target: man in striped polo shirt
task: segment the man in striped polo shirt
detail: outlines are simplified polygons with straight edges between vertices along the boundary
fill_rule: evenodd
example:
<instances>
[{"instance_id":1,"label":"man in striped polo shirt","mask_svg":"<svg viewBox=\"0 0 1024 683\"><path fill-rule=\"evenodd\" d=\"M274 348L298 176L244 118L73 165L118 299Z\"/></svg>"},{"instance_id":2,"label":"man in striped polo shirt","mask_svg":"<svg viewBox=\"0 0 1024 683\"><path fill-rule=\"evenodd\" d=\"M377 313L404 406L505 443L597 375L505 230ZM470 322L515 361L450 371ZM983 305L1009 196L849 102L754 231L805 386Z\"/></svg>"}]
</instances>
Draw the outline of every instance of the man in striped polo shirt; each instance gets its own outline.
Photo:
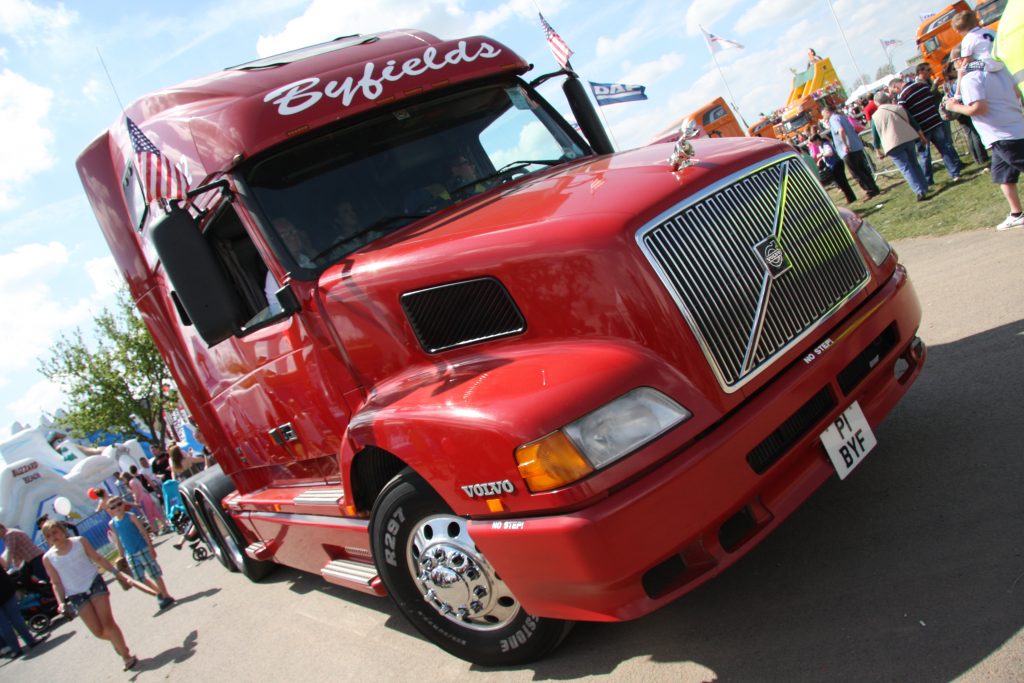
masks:
<instances>
[{"instance_id":1,"label":"man in striped polo shirt","mask_svg":"<svg viewBox=\"0 0 1024 683\"><path fill-rule=\"evenodd\" d=\"M940 116L937 103L929 85L917 80L906 82L897 78L890 84L890 88L898 92L897 101L908 113L914 126L939 150L948 173L954 182L959 182L963 164L954 148L949 130ZM933 172L931 162L930 145L918 143L918 152L928 186L933 185Z\"/></svg>"}]
</instances>

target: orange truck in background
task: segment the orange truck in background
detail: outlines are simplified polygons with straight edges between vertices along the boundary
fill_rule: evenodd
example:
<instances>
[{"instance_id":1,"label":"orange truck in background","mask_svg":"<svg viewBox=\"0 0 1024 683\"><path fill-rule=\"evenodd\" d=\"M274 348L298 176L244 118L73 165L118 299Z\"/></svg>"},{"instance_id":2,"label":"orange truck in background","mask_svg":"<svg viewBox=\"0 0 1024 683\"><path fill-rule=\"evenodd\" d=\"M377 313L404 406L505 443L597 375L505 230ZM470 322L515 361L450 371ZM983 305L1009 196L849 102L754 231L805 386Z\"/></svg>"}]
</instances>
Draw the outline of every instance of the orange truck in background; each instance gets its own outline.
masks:
<instances>
[{"instance_id":1,"label":"orange truck in background","mask_svg":"<svg viewBox=\"0 0 1024 683\"><path fill-rule=\"evenodd\" d=\"M846 97L844 88L830 60L826 58L809 65L805 71L794 74L793 85L780 121L774 128L774 137L789 141L801 133L810 134L822 117L821 109L826 105L839 106L844 102Z\"/></svg>"},{"instance_id":2,"label":"orange truck in background","mask_svg":"<svg viewBox=\"0 0 1024 683\"><path fill-rule=\"evenodd\" d=\"M718 97L691 113L678 119L655 136L650 144L677 140L680 133L680 128L685 121L692 120L697 126L701 133L698 137L745 137L746 135L737 117L722 96Z\"/></svg>"},{"instance_id":3,"label":"orange truck in background","mask_svg":"<svg viewBox=\"0 0 1024 683\"><path fill-rule=\"evenodd\" d=\"M971 11L971 7L963 0L958 0L922 22L918 29L916 43L925 63L930 65L935 76L940 79L951 48L961 42L962 36L952 28L951 23L954 16L961 11ZM975 10L979 18L979 26L996 31L1000 20L1008 0L989 0L985 2L979 2Z\"/></svg>"},{"instance_id":4,"label":"orange truck in background","mask_svg":"<svg viewBox=\"0 0 1024 683\"><path fill-rule=\"evenodd\" d=\"M749 127L747 133L749 137L764 137L778 139L775 129L775 119L772 117L763 117L754 124Z\"/></svg>"}]
</instances>

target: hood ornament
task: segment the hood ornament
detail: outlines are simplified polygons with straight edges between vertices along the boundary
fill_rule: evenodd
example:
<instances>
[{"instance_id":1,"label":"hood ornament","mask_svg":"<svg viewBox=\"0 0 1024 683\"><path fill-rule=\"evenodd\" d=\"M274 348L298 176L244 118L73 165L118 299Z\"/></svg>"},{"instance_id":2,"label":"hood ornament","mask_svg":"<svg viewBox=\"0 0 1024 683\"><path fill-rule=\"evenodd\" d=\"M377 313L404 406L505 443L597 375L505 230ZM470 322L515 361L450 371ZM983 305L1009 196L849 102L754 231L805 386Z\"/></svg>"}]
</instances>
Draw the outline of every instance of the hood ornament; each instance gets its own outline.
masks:
<instances>
[{"instance_id":1,"label":"hood ornament","mask_svg":"<svg viewBox=\"0 0 1024 683\"><path fill-rule=\"evenodd\" d=\"M669 164L673 171L679 171L687 167L695 165L699 160L694 157L694 149L689 140L699 137L700 130L695 122L691 119L686 119L680 127L680 136L676 144L674 151L668 160Z\"/></svg>"}]
</instances>

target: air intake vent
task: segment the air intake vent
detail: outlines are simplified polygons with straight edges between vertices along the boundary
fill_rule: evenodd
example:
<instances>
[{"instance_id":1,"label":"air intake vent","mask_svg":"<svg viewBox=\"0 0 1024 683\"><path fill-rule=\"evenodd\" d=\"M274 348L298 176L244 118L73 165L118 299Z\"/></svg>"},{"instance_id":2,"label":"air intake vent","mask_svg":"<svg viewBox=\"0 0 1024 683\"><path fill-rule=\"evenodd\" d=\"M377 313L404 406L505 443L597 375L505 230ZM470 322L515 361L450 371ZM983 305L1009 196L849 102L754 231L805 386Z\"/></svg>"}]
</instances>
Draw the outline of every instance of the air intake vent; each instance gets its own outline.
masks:
<instances>
[{"instance_id":1,"label":"air intake vent","mask_svg":"<svg viewBox=\"0 0 1024 683\"><path fill-rule=\"evenodd\" d=\"M432 353L496 338L522 333L526 327L524 318L504 286L494 278L482 278L473 280L448 284L408 293L402 295L401 303L420 343L427 352Z\"/></svg>"}]
</instances>

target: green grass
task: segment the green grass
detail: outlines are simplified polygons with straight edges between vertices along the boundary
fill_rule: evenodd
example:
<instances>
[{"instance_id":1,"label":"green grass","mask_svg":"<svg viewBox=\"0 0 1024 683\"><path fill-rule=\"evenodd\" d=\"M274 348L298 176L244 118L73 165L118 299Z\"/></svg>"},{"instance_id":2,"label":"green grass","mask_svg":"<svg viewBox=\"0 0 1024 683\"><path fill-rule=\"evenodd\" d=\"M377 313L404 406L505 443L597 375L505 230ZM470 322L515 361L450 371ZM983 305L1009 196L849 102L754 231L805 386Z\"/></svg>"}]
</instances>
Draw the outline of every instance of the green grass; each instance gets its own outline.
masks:
<instances>
[{"instance_id":1,"label":"green grass","mask_svg":"<svg viewBox=\"0 0 1024 683\"><path fill-rule=\"evenodd\" d=\"M888 158L879 162L870 149L865 152L871 155L878 171L892 170L892 173L877 176L876 181L883 193L869 201L863 201L864 192L847 171L848 180L859 200L849 207L868 220L889 240L923 236L936 236L978 229L992 229L1006 217L1008 205L998 186L992 182L989 174L971 160L959 136L954 136L964 164L961 183L953 183L934 148L932 150L933 161L941 162L934 168L934 182L928 192L930 199L918 203L912 191ZM833 185L827 191L838 207L846 206L845 198Z\"/></svg>"}]
</instances>

